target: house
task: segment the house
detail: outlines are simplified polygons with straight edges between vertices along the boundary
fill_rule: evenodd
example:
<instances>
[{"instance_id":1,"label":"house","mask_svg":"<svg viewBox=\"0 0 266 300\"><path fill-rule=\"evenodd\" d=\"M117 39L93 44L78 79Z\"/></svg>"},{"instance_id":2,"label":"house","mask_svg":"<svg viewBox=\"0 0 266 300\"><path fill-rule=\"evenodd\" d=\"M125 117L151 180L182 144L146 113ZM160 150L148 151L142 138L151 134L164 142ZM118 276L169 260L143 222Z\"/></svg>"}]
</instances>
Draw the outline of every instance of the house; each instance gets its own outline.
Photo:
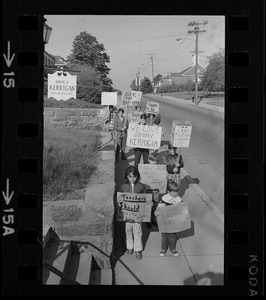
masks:
<instances>
[{"instance_id":1,"label":"house","mask_svg":"<svg viewBox=\"0 0 266 300\"><path fill-rule=\"evenodd\" d=\"M196 64L195 59L195 55L192 56L193 62L192 60L192 65L189 66L176 73L168 73L167 76L163 77L161 82L161 86L162 85L172 84L174 82L178 84L186 84L189 80L193 80L191 81L195 82L195 70ZM205 71L205 69L200 63L198 59L198 81L199 83L202 79L203 75Z\"/></svg>"},{"instance_id":2,"label":"house","mask_svg":"<svg viewBox=\"0 0 266 300\"><path fill-rule=\"evenodd\" d=\"M53 66L55 65L56 59L54 56L45 51L44 52L44 67L48 67Z\"/></svg>"},{"instance_id":3,"label":"house","mask_svg":"<svg viewBox=\"0 0 266 300\"><path fill-rule=\"evenodd\" d=\"M64 58L58 55L54 55L55 60L56 58L55 65L56 67L61 68L66 67L67 65L67 63Z\"/></svg>"}]
</instances>

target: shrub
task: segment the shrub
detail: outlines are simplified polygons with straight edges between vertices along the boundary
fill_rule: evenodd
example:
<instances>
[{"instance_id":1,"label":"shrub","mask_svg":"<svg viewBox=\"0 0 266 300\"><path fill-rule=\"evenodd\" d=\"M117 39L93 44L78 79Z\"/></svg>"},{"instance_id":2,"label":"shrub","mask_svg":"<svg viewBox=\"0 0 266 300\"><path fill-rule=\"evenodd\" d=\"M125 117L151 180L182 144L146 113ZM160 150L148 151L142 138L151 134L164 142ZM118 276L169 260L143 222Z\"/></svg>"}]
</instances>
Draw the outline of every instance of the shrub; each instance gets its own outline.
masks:
<instances>
[{"instance_id":1,"label":"shrub","mask_svg":"<svg viewBox=\"0 0 266 300\"><path fill-rule=\"evenodd\" d=\"M64 128L45 128L44 131L43 167L43 194L44 200L53 200L66 199L68 195L69 195L77 190L84 188L88 183L97 166L97 159L98 153L97 148L100 143L99 135L95 132L76 129Z\"/></svg>"}]
</instances>

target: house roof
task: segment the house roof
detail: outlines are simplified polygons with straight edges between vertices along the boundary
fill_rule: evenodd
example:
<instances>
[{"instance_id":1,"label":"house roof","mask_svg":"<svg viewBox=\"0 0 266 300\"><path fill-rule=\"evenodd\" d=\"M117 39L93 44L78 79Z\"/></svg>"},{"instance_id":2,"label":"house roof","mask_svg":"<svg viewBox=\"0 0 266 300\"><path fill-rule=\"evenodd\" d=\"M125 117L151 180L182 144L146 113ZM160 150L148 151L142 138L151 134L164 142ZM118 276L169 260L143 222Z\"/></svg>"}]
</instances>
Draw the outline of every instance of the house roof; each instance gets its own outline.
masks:
<instances>
[{"instance_id":1,"label":"house roof","mask_svg":"<svg viewBox=\"0 0 266 300\"><path fill-rule=\"evenodd\" d=\"M62 66L67 64L66 63L66 62L64 58L58 55L53 55L56 61L55 60L55 65L59 66L62 65Z\"/></svg>"},{"instance_id":2,"label":"house roof","mask_svg":"<svg viewBox=\"0 0 266 300\"><path fill-rule=\"evenodd\" d=\"M172 72L164 77L162 78L165 79L169 79L174 78L181 77L185 75L189 72L195 68L195 64L192 65L183 69L179 72ZM199 69L199 70L204 71L205 69L204 67L199 64L198 63Z\"/></svg>"}]
</instances>

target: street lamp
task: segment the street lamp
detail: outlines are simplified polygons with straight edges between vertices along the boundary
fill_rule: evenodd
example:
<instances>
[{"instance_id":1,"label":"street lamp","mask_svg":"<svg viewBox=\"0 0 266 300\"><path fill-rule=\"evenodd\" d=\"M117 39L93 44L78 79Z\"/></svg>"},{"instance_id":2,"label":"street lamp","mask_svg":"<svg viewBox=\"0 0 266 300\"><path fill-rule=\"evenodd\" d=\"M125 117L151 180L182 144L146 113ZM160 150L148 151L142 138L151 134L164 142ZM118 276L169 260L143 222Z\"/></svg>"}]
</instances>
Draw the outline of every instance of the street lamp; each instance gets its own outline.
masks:
<instances>
[{"instance_id":1,"label":"street lamp","mask_svg":"<svg viewBox=\"0 0 266 300\"><path fill-rule=\"evenodd\" d=\"M52 30L52 28L46 24L47 19L46 18L42 18L44 19L43 30L43 40L44 44L47 44L49 40Z\"/></svg>"}]
</instances>

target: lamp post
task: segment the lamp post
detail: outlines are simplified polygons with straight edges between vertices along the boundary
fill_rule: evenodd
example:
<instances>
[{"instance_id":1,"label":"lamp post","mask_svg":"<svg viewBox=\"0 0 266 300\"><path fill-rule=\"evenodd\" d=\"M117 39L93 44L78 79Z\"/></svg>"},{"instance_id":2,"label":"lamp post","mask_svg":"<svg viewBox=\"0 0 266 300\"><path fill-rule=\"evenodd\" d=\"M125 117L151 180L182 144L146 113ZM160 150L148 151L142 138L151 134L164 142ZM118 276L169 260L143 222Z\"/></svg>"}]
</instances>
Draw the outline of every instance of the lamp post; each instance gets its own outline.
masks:
<instances>
[{"instance_id":1,"label":"lamp post","mask_svg":"<svg viewBox=\"0 0 266 300\"><path fill-rule=\"evenodd\" d=\"M42 18L44 19L43 28L43 40L44 44L47 44L50 38L51 32L52 32L52 28L46 24L47 19L46 18Z\"/></svg>"}]
</instances>

